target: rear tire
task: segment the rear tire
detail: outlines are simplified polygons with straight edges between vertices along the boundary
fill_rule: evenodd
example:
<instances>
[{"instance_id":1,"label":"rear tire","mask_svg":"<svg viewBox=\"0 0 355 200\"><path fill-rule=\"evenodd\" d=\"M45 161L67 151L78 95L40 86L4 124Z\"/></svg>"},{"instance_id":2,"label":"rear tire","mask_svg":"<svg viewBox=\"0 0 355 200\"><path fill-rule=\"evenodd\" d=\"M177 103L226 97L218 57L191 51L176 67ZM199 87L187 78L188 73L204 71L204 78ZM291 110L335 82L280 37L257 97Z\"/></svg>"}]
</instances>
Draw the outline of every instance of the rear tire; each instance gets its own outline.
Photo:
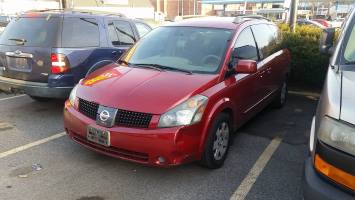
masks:
<instances>
[{"instance_id":1,"label":"rear tire","mask_svg":"<svg viewBox=\"0 0 355 200\"><path fill-rule=\"evenodd\" d=\"M277 90L277 95L273 101L272 103L272 107L280 109L281 108L286 104L288 95L288 87L286 79L282 84L278 91Z\"/></svg>"},{"instance_id":2,"label":"rear tire","mask_svg":"<svg viewBox=\"0 0 355 200\"><path fill-rule=\"evenodd\" d=\"M229 115L225 113L221 113L214 120L207 139L200 163L202 166L211 169L217 169L223 166L225 160L227 156L230 144L231 138L231 132L230 119Z\"/></svg>"},{"instance_id":3,"label":"rear tire","mask_svg":"<svg viewBox=\"0 0 355 200\"><path fill-rule=\"evenodd\" d=\"M29 97L38 102L47 102L51 100L50 98L40 97L28 95L31 96Z\"/></svg>"}]
</instances>

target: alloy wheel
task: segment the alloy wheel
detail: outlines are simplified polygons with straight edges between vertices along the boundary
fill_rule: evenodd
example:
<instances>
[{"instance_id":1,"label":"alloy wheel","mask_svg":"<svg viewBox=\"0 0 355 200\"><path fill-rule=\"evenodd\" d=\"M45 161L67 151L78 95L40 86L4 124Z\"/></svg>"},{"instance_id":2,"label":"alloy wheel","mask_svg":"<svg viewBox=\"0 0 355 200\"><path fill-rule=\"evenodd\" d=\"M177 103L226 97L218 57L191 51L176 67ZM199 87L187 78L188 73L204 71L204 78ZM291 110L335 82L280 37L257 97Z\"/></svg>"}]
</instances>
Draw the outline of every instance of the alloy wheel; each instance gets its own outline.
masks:
<instances>
[{"instance_id":1,"label":"alloy wheel","mask_svg":"<svg viewBox=\"0 0 355 200\"><path fill-rule=\"evenodd\" d=\"M217 161L222 159L226 153L228 148L229 140L229 134L230 136L229 130L229 126L227 122L222 122L219 126L215 134L216 134L215 141L214 139L213 145L213 149L214 159L217 160Z\"/></svg>"}]
</instances>

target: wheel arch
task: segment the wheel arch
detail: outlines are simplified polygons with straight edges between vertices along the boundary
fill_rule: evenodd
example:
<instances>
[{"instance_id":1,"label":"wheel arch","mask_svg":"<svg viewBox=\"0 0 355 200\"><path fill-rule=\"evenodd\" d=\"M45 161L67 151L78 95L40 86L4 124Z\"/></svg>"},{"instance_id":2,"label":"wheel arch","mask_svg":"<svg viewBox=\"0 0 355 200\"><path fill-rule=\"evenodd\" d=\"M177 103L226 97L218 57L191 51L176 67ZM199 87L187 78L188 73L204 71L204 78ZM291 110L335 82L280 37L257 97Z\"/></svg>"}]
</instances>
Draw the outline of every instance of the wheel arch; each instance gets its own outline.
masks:
<instances>
[{"instance_id":1,"label":"wheel arch","mask_svg":"<svg viewBox=\"0 0 355 200\"><path fill-rule=\"evenodd\" d=\"M214 120L219 114L224 113L228 114L230 118L230 123L233 128L233 132L235 129L234 124L235 116L233 108L233 104L230 99L231 98L222 98L213 105L209 110L205 119L207 121L206 122L203 128L202 135L200 140L199 149L200 155L203 152L205 147L207 138L211 127Z\"/></svg>"}]
</instances>

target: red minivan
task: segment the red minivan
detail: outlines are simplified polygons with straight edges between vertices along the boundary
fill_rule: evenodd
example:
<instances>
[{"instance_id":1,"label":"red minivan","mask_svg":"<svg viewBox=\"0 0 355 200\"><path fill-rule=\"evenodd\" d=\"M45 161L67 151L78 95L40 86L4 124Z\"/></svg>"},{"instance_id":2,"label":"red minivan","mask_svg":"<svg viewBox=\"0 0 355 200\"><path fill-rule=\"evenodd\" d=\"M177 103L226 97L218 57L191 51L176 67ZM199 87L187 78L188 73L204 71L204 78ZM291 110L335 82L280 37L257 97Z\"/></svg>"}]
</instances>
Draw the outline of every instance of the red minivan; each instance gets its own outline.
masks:
<instances>
[{"instance_id":1,"label":"red minivan","mask_svg":"<svg viewBox=\"0 0 355 200\"><path fill-rule=\"evenodd\" d=\"M199 161L203 166L214 169L222 166L227 155L232 133L269 104L279 107L284 105L287 95L287 79L290 62L290 54L288 50L279 48L280 36L277 26L264 18L250 17L210 17L186 20L158 27L144 37L129 50L123 56L116 64L111 64L95 71L83 80L72 90L69 100L65 103L64 116L65 130L74 141L91 149L110 156L139 163L160 166L173 166L188 162Z\"/></svg>"}]
</instances>

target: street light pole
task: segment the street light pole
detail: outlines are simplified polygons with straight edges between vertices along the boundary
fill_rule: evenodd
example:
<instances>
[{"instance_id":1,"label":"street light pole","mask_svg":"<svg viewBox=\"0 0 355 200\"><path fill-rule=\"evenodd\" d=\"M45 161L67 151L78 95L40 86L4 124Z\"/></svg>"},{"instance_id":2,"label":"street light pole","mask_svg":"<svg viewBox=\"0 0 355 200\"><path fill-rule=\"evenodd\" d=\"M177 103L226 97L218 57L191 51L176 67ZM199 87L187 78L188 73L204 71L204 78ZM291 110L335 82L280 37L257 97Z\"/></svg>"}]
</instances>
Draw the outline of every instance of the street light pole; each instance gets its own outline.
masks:
<instances>
[{"instance_id":1,"label":"street light pole","mask_svg":"<svg viewBox=\"0 0 355 200\"><path fill-rule=\"evenodd\" d=\"M60 5L62 9L63 9L67 8L67 4L66 0L60 0Z\"/></svg>"},{"instance_id":2,"label":"street light pole","mask_svg":"<svg viewBox=\"0 0 355 200\"><path fill-rule=\"evenodd\" d=\"M295 32L296 24L297 20L297 16L298 6L299 0L292 0L290 11L290 22L289 26L290 26L292 32Z\"/></svg>"}]
</instances>

